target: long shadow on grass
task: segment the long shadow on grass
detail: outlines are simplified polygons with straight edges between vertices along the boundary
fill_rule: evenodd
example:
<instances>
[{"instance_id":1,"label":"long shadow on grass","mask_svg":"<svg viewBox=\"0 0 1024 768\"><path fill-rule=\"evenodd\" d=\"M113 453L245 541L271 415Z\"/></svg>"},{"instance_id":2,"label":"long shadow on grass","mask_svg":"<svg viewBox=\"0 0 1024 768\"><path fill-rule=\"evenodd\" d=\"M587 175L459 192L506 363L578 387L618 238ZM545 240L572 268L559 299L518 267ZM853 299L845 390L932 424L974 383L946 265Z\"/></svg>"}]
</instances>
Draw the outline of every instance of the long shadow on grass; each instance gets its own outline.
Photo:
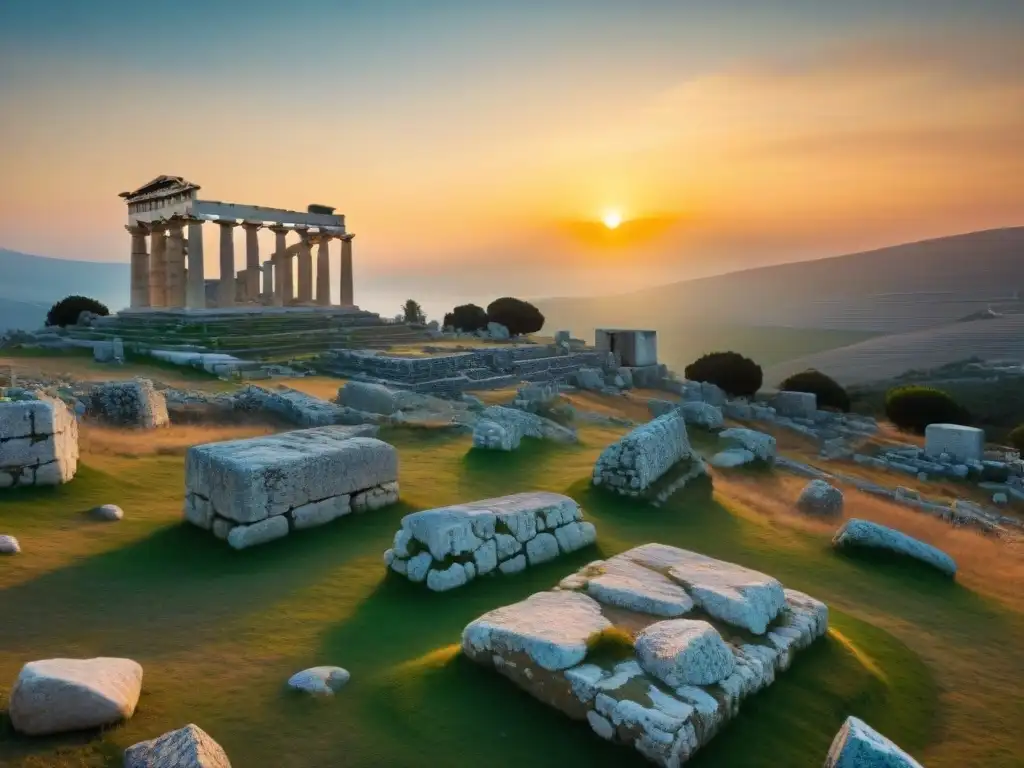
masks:
<instances>
[{"instance_id":1,"label":"long shadow on grass","mask_svg":"<svg viewBox=\"0 0 1024 768\"><path fill-rule=\"evenodd\" d=\"M102 553L1 591L0 602L8 621L0 622L0 647L12 652L29 651L38 658L47 648L91 650L109 655L138 653L141 646L148 657L215 637L231 619L262 610L296 591L323 578L348 562L388 548L401 517L413 510L403 502L369 514L351 515L321 528L292 534L284 539L248 550L235 551L205 531L183 523L167 527L118 549Z\"/></svg>"}]
</instances>

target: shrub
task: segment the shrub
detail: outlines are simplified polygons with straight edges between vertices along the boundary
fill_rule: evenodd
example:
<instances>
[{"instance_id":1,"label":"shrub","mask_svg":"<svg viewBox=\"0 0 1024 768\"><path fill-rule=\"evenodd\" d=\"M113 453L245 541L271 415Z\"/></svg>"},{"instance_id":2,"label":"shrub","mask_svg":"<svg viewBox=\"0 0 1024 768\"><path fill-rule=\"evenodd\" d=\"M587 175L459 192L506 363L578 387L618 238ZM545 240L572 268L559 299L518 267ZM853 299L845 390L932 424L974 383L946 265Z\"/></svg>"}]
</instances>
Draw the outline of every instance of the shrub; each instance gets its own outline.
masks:
<instances>
[{"instance_id":1,"label":"shrub","mask_svg":"<svg viewBox=\"0 0 1024 768\"><path fill-rule=\"evenodd\" d=\"M809 393L816 394L818 408L823 409L830 408L849 413L851 405L850 398L845 389L829 376L814 369L810 369L790 376L780 384L780 390Z\"/></svg>"},{"instance_id":2,"label":"shrub","mask_svg":"<svg viewBox=\"0 0 1024 768\"><path fill-rule=\"evenodd\" d=\"M98 315L105 316L109 315L109 309L102 303L94 299L78 295L71 295L55 303L47 313L46 325L63 327L76 324L80 314L84 311L88 311Z\"/></svg>"},{"instance_id":3,"label":"shrub","mask_svg":"<svg viewBox=\"0 0 1024 768\"><path fill-rule=\"evenodd\" d=\"M970 416L966 409L944 391L930 387L910 385L892 389L886 394L885 407L886 416L897 426L903 429L922 434L930 423L949 423L966 425L970 424Z\"/></svg>"},{"instance_id":4,"label":"shrub","mask_svg":"<svg viewBox=\"0 0 1024 768\"><path fill-rule=\"evenodd\" d=\"M1024 423L1012 429L1007 438L1009 445L1013 448L1024 453Z\"/></svg>"},{"instance_id":5,"label":"shrub","mask_svg":"<svg viewBox=\"0 0 1024 768\"><path fill-rule=\"evenodd\" d=\"M753 396L760 388L763 382L763 373L761 367L748 358L734 352L715 352L704 355L686 367L684 373L687 380L713 383L731 396Z\"/></svg>"},{"instance_id":6,"label":"shrub","mask_svg":"<svg viewBox=\"0 0 1024 768\"><path fill-rule=\"evenodd\" d=\"M545 319L542 313L532 304L515 298L507 297L498 299L487 306L487 315L488 321L498 323L507 327L511 335L522 335L537 332L543 327Z\"/></svg>"},{"instance_id":7,"label":"shrub","mask_svg":"<svg viewBox=\"0 0 1024 768\"><path fill-rule=\"evenodd\" d=\"M402 317L404 322L412 324L426 324L426 317L419 303L412 299L408 299L402 306Z\"/></svg>"},{"instance_id":8,"label":"shrub","mask_svg":"<svg viewBox=\"0 0 1024 768\"><path fill-rule=\"evenodd\" d=\"M483 308L471 303L457 306L451 312L446 314L443 325L452 327L459 331L472 332L485 328L488 321L487 314Z\"/></svg>"}]
</instances>

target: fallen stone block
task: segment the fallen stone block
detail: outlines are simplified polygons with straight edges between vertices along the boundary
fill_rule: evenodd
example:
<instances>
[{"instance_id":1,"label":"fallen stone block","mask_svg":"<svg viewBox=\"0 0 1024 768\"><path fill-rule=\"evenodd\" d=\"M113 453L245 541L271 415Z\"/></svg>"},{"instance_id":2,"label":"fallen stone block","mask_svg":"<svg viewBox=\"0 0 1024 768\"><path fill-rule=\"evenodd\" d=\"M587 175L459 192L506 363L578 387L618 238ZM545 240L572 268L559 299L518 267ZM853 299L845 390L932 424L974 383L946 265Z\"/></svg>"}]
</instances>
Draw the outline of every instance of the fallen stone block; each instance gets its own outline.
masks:
<instances>
[{"instance_id":1,"label":"fallen stone block","mask_svg":"<svg viewBox=\"0 0 1024 768\"><path fill-rule=\"evenodd\" d=\"M140 695L143 671L139 664L129 659L103 657L90 659L52 659L30 662L23 667L11 692L9 714L14 729L28 735L45 735L92 728L115 723L132 716Z\"/></svg>"},{"instance_id":2,"label":"fallen stone block","mask_svg":"<svg viewBox=\"0 0 1024 768\"><path fill-rule=\"evenodd\" d=\"M717 468L734 468L751 464L758 460L754 453L743 448L731 448L714 454L709 460L710 465Z\"/></svg>"},{"instance_id":3,"label":"fallen stone block","mask_svg":"<svg viewBox=\"0 0 1024 768\"><path fill-rule=\"evenodd\" d=\"M522 601L485 613L466 627L462 635L462 651L470 659L501 674L543 702L588 725L599 738L632 747L657 766L680 766L711 740L739 710L742 700L773 683L777 675L789 667L795 655L828 630L827 606L799 592L784 589L771 577L697 554L657 544L649 544L591 564L562 580L556 589L535 594ZM708 613L728 593L757 614L769 594L776 611L753 639L741 613L725 612L741 621L733 633L725 626L735 621ZM719 597L707 599L710 589Z\"/></svg>"},{"instance_id":4,"label":"fallen stone block","mask_svg":"<svg viewBox=\"0 0 1024 768\"><path fill-rule=\"evenodd\" d=\"M522 410L500 406L491 406L482 411L473 430L473 448L509 451L518 449L524 437L552 440L558 442L569 443L576 442L577 438L575 431L543 417Z\"/></svg>"},{"instance_id":5,"label":"fallen stone block","mask_svg":"<svg viewBox=\"0 0 1024 768\"><path fill-rule=\"evenodd\" d=\"M953 460L962 463L970 461L981 461L984 455L985 432L977 428L953 424L929 424L925 430L925 455L931 458L943 458L947 461Z\"/></svg>"},{"instance_id":6,"label":"fallen stone block","mask_svg":"<svg viewBox=\"0 0 1024 768\"><path fill-rule=\"evenodd\" d=\"M579 505L570 497L548 492L528 492L421 511L405 516L390 548L384 554L385 566L415 582L425 582L432 591L446 591L461 586L478 577L495 573L515 573L593 544L596 540L596 530L591 523L584 521Z\"/></svg>"},{"instance_id":7,"label":"fallen stone block","mask_svg":"<svg viewBox=\"0 0 1024 768\"><path fill-rule=\"evenodd\" d=\"M856 717L848 717L832 743L825 762L825 768L923 768L920 764L891 741Z\"/></svg>"},{"instance_id":8,"label":"fallen stone block","mask_svg":"<svg viewBox=\"0 0 1024 768\"><path fill-rule=\"evenodd\" d=\"M817 412L817 396L812 393L782 390L775 394L771 401L771 405L779 415L792 418L813 418Z\"/></svg>"},{"instance_id":9,"label":"fallen stone block","mask_svg":"<svg viewBox=\"0 0 1024 768\"><path fill-rule=\"evenodd\" d=\"M776 440L773 436L747 428L730 428L720 433L719 438L736 445L753 453L758 460L769 464L774 462L776 455Z\"/></svg>"},{"instance_id":10,"label":"fallen stone block","mask_svg":"<svg viewBox=\"0 0 1024 768\"><path fill-rule=\"evenodd\" d=\"M62 401L39 392L26 393L17 400L0 401L0 489L18 486L39 485L55 485L69 482L76 473L79 454L78 437L78 424L74 414Z\"/></svg>"},{"instance_id":11,"label":"fallen stone block","mask_svg":"<svg viewBox=\"0 0 1024 768\"><path fill-rule=\"evenodd\" d=\"M208 734L196 725L190 724L180 729L169 732L155 739L137 743L126 750L124 756L124 768L231 768L230 762L222 747Z\"/></svg>"},{"instance_id":12,"label":"fallen stone block","mask_svg":"<svg viewBox=\"0 0 1024 768\"><path fill-rule=\"evenodd\" d=\"M363 434L375 428L333 426L294 431L262 437L192 446L186 456L186 485L185 518L241 549L283 537L294 529L315 527L354 511L375 509L398 500L398 455L393 446Z\"/></svg>"},{"instance_id":13,"label":"fallen stone block","mask_svg":"<svg viewBox=\"0 0 1024 768\"><path fill-rule=\"evenodd\" d=\"M847 521L839 530L833 538L833 546L838 549L852 548L882 549L916 559L934 567L950 577L955 576L957 568L955 561L949 555L935 547L893 529L868 521L854 518Z\"/></svg>"},{"instance_id":14,"label":"fallen stone block","mask_svg":"<svg viewBox=\"0 0 1024 768\"><path fill-rule=\"evenodd\" d=\"M722 429L724 425L724 416L721 408L705 402L685 402L680 405L680 409L687 424L711 431L716 431Z\"/></svg>"},{"instance_id":15,"label":"fallen stone block","mask_svg":"<svg viewBox=\"0 0 1024 768\"><path fill-rule=\"evenodd\" d=\"M97 385L93 388L90 397L92 409L100 418L115 425L137 427L148 429L163 427L169 424L166 400L164 394L156 390L151 380L140 378L125 382L110 382Z\"/></svg>"},{"instance_id":16,"label":"fallen stone block","mask_svg":"<svg viewBox=\"0 0 1024 768\"><path fill-rule=\"evenodd\" d=\"M346 421L345 408L297 390L282 386L272 390L250 384L236 394L234 398L236 408L245 411L266 411L276 415L291 423L301 427L315 427L342 424Z\"/></svg>"},{"instance_id":17,"label":"fallen stone block","mask_svg":"<svg viewBox=\"0 0 1024 768\"><path fill-rule=\"evenodd\" d=\"M595 464L592 477L593 484L601 486L619 494L637 496L644 492L671 469L683 462L689 467L696 459L689 441L683 416L680 411L675 410L636 428L619 440L605 448Z\"/></svg>"}]
</instances>

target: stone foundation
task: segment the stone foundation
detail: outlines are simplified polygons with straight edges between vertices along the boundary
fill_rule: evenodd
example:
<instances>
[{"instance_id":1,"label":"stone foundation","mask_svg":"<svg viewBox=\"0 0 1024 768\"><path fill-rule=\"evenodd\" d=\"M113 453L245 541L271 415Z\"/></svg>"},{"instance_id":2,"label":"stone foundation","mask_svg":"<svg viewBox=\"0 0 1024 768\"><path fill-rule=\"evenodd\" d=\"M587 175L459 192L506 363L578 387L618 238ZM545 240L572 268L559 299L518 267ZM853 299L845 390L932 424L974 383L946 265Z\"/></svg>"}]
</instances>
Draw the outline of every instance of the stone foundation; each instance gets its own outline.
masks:
<instances>
[{"instance_id":1,"label":"stone foundation","mask_svg":"<svg viewBox=\"0 0 1024 768\"><path fill-rule=\"evenodd\" d=\"M75 416L62 401L39 392L20 395L18 400L0 401L0 489L18 486L63 484L70 481L76 473L78 456L78 426Z\"/></svg>"},{"instance_id":2,"label":"stone foundation","mask_svg":"<svg viewBox=\"0 0 1024 768\"><path fill-rule=\"evenodd\" d=\"M464 628L461 649L473 661L496 670L532 695L574 719L587 722L598 737L632 747L657 766L675 767L685 763L738 713L742 700L773 683L777 674L787 669L798 652L828 631L828 607L800 592L784 589L777 580L760 573L672 547L648 544L591 564L563 580L558 587L485 614Z\"/></svg>"},{"instance_id":3,"label":"stone foundation","mask_svg":"<svg viewBox=\"0 0 1024 768\"><path fill-rule=\"evenodd\" d=\"M688 438L684 418L680 410L673 410L635 429L605 449L597 460L593 473L593 484L602 486L622 495L639 496L677 464L684 461L693 462L695 457Z\"/></svg>"},{"instance_id":4,"label":"stone foundation","mask_svg":"<svg viewBox=\"0 0 1024 768\"><path fill-rule=\"evenodd\" d=\"M984 457L985 432L981 429L953 424L929 424L925 431L925 456L930 457L941 457L963 463L980 462Z\"/></svg>"},{"instance_id":5,"label":"stone foundation","mask_svg":"<svg viewBox=\"0 0 1024 768\"><path fill-rule=\"evenodd\" d=\"M384 552L385 565L414 582L424 582L433 591L444 591L459 587L480 576L499 574L509 575L593 544L596 540L596 531L591 523L583 521L580 506L572 498L549 492L529 492L417 512L403 518L400 529L394 537L394 547Z\"/></svg>"},{"instance_id":6,"label":"stone foundation","mask_svg":"<svg viewBox=\"0 0 1024 768\"><path fill-rule=\"evenodd\" d=\"M282 433L265 437L208 444L190 447L186 459L186 483L185 518L239 550L280 538L295 530L319 526L355 511L373 510L398 501L398 456L394 447L374 438L362 437L367 428L333 426Z\"/></svg>"}]
</instances>

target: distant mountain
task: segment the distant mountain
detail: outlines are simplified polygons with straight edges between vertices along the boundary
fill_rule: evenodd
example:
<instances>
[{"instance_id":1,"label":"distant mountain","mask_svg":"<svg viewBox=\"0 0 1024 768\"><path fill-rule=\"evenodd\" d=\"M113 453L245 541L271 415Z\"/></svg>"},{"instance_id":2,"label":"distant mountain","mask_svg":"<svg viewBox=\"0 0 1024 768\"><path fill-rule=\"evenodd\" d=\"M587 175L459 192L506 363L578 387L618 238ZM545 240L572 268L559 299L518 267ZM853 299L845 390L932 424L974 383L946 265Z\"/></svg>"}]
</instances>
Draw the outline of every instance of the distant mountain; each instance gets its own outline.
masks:
<instances>
[{"instance_id":1,"label":"distant mountain","mask_svg":"<svg viewBox=\"0 0 1024 768\"><path fill-rule=\"evenodd\" d=\"M800 357L768 367L764 375L766 385L775 386L791 374L811 368L824 372L846 386L873 382L898 376L911 369L926 370L974 357L986 360L1024 362L1024 313L1000 318L980 319L970 322L956 322L931 329L882 336L839 348Z\"/></svg>"},{"instance_id":2,"label":"distant mountain","mask_svg":"<svg viewBox=\"0 0 1024 768\"><path fill-rule=\"evenodd\" d=\"M941 325L992 307L997 312L1021 310L1019 298L1024 287L1024 227L975 232L820 260L789 263L672 284L627 294L589 298L553 298L536 302L547 318L545 328L553 331L564 327L588 338L595 327L614 326L664 328L675 334L688 327L727 325L887 333L908 332Z\"/></svg>"},{"instance_id":3,"label":"distant mountain","mask_svg":"<svg viewBox=\"0 0 1024 768\"><path fill-rule=\"evenodd\" d=\"M46 312L53 303L69 294L79 294L94 298L104 303L114 312L124 308L128 304L130 272L127 264L56 259L17 252L0 248L0 331L11 328L29 329L39 327L45 319Z\"/></svg>"}]
</instances>

